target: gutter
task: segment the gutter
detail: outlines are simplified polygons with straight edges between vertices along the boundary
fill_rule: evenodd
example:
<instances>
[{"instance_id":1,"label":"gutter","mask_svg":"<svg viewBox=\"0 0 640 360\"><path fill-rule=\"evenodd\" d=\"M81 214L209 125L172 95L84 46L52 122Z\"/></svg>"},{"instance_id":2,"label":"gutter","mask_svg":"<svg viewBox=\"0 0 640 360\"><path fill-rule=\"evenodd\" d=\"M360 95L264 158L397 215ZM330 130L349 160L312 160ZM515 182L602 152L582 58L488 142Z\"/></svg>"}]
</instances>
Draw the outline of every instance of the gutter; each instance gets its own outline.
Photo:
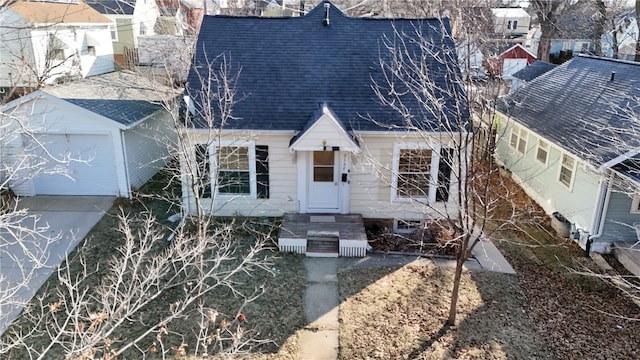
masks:
<instances>
[{"instance_id":1,"label":"gutter","mask_svg":"<svg viewBox=\"0 0 640 360\"><path fill-rule=\"evenodd\" d=\"M616 165L637 155L640 151L639 149L634 149L632 150L627 152L601 165L598 169L599 171L603 171Z\"/></svg>"}]
</instances>

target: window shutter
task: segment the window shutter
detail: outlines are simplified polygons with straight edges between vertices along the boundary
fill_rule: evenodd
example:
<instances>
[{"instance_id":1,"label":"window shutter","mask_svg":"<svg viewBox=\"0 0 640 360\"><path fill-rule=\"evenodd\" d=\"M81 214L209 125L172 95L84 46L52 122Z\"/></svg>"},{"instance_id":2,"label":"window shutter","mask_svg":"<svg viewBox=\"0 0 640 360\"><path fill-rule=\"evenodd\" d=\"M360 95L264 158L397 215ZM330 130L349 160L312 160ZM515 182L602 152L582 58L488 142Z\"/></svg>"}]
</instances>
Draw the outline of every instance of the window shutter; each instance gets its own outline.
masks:
<instances>
[{"instance_id":1,"label":"window shutter","mask_svg":"<svg viewBox=\"0 0 640 360\"><path fill-rule=\"evenodd\" d=\"M268 146L264 145L255 145L256 171L257 193L257 198L262 199L269 199L269 173L268 150Z\"/></svg>"},{"instance_id":2,"label":"window shutter","mask_svg":"<svg viewBox=\"0 0 640 360\"><path fill-rule=\"evenodd\" d=\"M196 175L195 180L199 188L199 198L211 198L211 187L210 168L210 164L209 153L207 144L195 144Z\"/></svg>"},{"instance_id":3,"label":"window shutter","mask_svg":"<svg viewBox=\"0 0 640 360\"><path fill-rule=\"evenodd\" d=\"M451 179L451 167L453 160L453 149L449 148L442 148L441 151L438 170L438 187L436 193L436 201L448 201L449 197L449 191Z\"/></svg>"}]
</instances>

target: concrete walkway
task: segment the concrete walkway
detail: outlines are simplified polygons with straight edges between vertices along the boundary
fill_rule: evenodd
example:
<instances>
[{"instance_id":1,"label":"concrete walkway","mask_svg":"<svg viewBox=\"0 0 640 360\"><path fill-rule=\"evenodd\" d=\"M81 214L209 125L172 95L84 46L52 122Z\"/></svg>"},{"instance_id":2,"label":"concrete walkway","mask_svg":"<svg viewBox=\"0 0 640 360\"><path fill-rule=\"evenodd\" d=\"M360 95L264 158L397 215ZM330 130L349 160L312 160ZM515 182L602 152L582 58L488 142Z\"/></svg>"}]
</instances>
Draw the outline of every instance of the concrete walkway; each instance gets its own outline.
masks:
<instances>
[{"instance_id":1,"label":"concrete walkway","mask_svg":"<svg viewBox=\"0 0 640 360\"><path fill-rule=\"evenodd\" d=\"M336 258L313 258L307 257L304 261L307 272L307 287L305 292L304 305L306 319L308 325L301 331L300 344L302 351L302 359L309 360L336 360L339 352L339 323L338 318L339 302L337 271L340 260Z\"/></svg>"},{"instance_id":2,"label":"concrete walkway","mask_svg":"<svg viewBox=\"0 0 640 360\"><path fill-rule=\"evenodd\" d=\"M305 258L307 288L305 292L304 305L305 314L308 325L301 331L300 340L302 359L309 360L337 360L339 353L339 309L340 301L339 296L337 272L339 268L361 268L387 266L403 266L411 263L422 264L433 264L440 266L455 267L455 261L444 259L435 259L412 256L394 255L377 255L373 254L362 258ZM481 241L472 252L473 257L465 263L466 270L477 270L484 269L502 273L515 274L514 270L491 241Z\"/></svg>"},{"instance_id":3,"label":"concrete walkway","mask_svg":"<svg viewBox=\"0 0 640 360\"><path fill-rule=\"evenodd\" d=\"M0 300L0 332L1 335L20 312L25 304L31 299L58 266L86 235L112 205L115 198L102 196L37 196L20 199L19 208L27 210L29 216L21 221L20 227L27 230L19 232L4 230L0 233Z\"/></svg>"}]
</instances>

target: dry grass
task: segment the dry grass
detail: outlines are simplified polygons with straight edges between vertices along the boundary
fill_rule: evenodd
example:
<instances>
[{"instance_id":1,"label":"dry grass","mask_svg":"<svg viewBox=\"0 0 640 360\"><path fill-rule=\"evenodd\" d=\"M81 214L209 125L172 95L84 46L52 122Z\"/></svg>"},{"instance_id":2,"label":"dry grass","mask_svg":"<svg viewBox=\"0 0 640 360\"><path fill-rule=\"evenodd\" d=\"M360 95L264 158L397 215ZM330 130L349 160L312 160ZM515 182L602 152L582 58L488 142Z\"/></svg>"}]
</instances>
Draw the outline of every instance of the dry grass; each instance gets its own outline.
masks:
<instances>
[{"instance_id":1,"label":"dry grass","mask_svg":"<svg viewBox=\"0 0 640 360\"><path fill-rule=\"evenodd\" d=\"M296 354L295 334L304 324L303 300L305 281L305 270L302 257L278 252L274 244L260 255L271 261L270 272L259 269L250 273L239 273L233 280L235 289L239 294L250 295L260 288L264 289L264 294L242 309L246 319L242 323L246 335L270 342L255 348L255 352L278 353L286 359L288 354ZM93 229L69 257L72 274L81 274L80 258L86 259L93 273L81 285L91 288L99 283L107 270L107 262L119 253L115 249L123 243L123 235L117 230L119 220L117 215L122 211L132 214L149 211L157 216L159 225L166 227L166 235L175 225L165 220L174 210L169 203L158 198L142 196L137 200L118 199L113 207ZM132 339L143 333L147 328L145 324L153 323L168 311L170 304L180 300L183 294L178 290L165 292L162 297L145 308L141 313L113 335L114 339ZM188 344L187 353L193 352L194 336L198 331L200 317L196 308L187 317L172 322L167 326L169 334L164 337L166 348L184 343ZM218 320L234 321L239 307L243 302L242 296L232 293L227 287L221 287L205 298L205 308L215 309L220 315ZM277 227L244 219L237 223L235 245L237 261L241 261L243 255L253 243L255 231L277 236ZM149 349L156 337L154 333L140 343L140 350L127 351L122 358L134 359L143 358L161 358L160 352L152 353ZM53 303L59 299L55 289L61 284L54 273L36 295L44 299L44 304ZM48 338L34 336L28 340L34 348L43 348ZM32 326L26 317L21 317L14 325L14 329L27 330ZM10 360L28 358L27 353L18 351L9 355ZM54 349L48 358L63 358L62 349ZM160 176L148 185L152 188L159 188L158 182L166 180ZM168 243L162 238L156 246L160 252ZM39 306L34 300L31 306ZM175 353L169 350L168 355Z\"/></svg>"},{"instance_id":2,"label":"dry grass","mask_svg":"<svg viewBox=\"0 0 640 360\"><path fill-rule=\"evenodd\" d=\"M458 326L450 328L444 326L447 316L453 273L452 269L425 265L409 265L401 268L384 268L349 270L339 273L341 299L340 316L341 325L340 340L342 359L437 359L460 358L491 359L540 359L551 358L522 309L525 300L513 276L482 271L464 273L460 294Z\"/></svg>"},{"instance_id":3,"label":"dry grass","mask_svg":"<svg viewBox=\"0 0 640 360\"><path fill-rule=\"evenodd\" d=\"M587 268L597 273L599 269L573 241L556 237L549 225L549 219L539 207L510 179L492 179L494 183L501 182L494 196L505 199L503 205L493 209L491 215L494 220L489 222L488 231L496 244L517 272L517 284L526 298L522 308L532 322L536 333L544 337L550 352L558 359L640 359L640 351L637 346L640 332L640 309L617 289L593 277L574 275L571 270ZM504 220L514 213L526 221L511 222Z\"/></svg>"}]
</instances>

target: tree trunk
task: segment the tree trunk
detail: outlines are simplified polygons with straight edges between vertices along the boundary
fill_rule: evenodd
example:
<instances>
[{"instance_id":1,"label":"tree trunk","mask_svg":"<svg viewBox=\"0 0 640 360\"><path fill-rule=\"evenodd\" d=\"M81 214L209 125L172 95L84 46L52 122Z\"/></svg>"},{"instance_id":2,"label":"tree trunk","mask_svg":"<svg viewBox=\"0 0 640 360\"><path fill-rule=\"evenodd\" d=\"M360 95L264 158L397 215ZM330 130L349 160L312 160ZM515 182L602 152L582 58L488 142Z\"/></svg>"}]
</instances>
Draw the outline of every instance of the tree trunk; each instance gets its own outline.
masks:
<instances>
[{"instance_id":1,"label":"tree trunk","mask_svg":"<svg viewBox=\"0 0 640 360\"><path fill-rule=\"evenodd\" d=\"M612 33L612 47L613 53L612 57L615 59L618 59L619 57L619 44L617 38L618 31L616 30L615 29Z\"/></svg>"},{"instance_id":2,"label":"tree trunk","mask_svg":"<svg viewBox=\"0 0 640 360\"><path fill-rule=\"evenodd\" d=\"M457 315L457 301L458 303L460 285L462 272L464 264L466 259L466 255L467 251L466 246L464 246L458 250L453 286L450 303L449 316L447 320L446 325L451 326L455 326L456 319Z\"/></svg>"},{"instance_id":3,"label":"tree trunk","mask_svg":"<svg viewBox=\"0 0 640 360\"><path fill-rule=\"evenodd\" d=\"M541 33L540 42L538 47L537 56L538 60L549 62L550 56L550 45L551 35L553 31L553 24L549 21L541 23Z\"/></svg>"},{"instance_id":4,"label":"tree trunk","mask_svg":"<svg viewBox=\"0 0 640 360\"><path fill-rule=\"evenodd\" d=\"M638 36L636 40L636 49L635 54L634 61L639 62L640 62L640 34L638 34ZM638 26L639 30L640 28L640 0L636 0L636 19Z\"/></svg>"},{"instance_id":5,"label":"tree trunk","mask_svg":"<svg viewBox=\"0 0 640 360\"><path fill-rule=\"evenodd\" d=\"M606 6L603 0L597 0L597 16L595 36L594 40L595 42L595 55L599 56L603 56L602 49L602 38L605 32L606 22Z\"/></svg>"}]
</instances>

